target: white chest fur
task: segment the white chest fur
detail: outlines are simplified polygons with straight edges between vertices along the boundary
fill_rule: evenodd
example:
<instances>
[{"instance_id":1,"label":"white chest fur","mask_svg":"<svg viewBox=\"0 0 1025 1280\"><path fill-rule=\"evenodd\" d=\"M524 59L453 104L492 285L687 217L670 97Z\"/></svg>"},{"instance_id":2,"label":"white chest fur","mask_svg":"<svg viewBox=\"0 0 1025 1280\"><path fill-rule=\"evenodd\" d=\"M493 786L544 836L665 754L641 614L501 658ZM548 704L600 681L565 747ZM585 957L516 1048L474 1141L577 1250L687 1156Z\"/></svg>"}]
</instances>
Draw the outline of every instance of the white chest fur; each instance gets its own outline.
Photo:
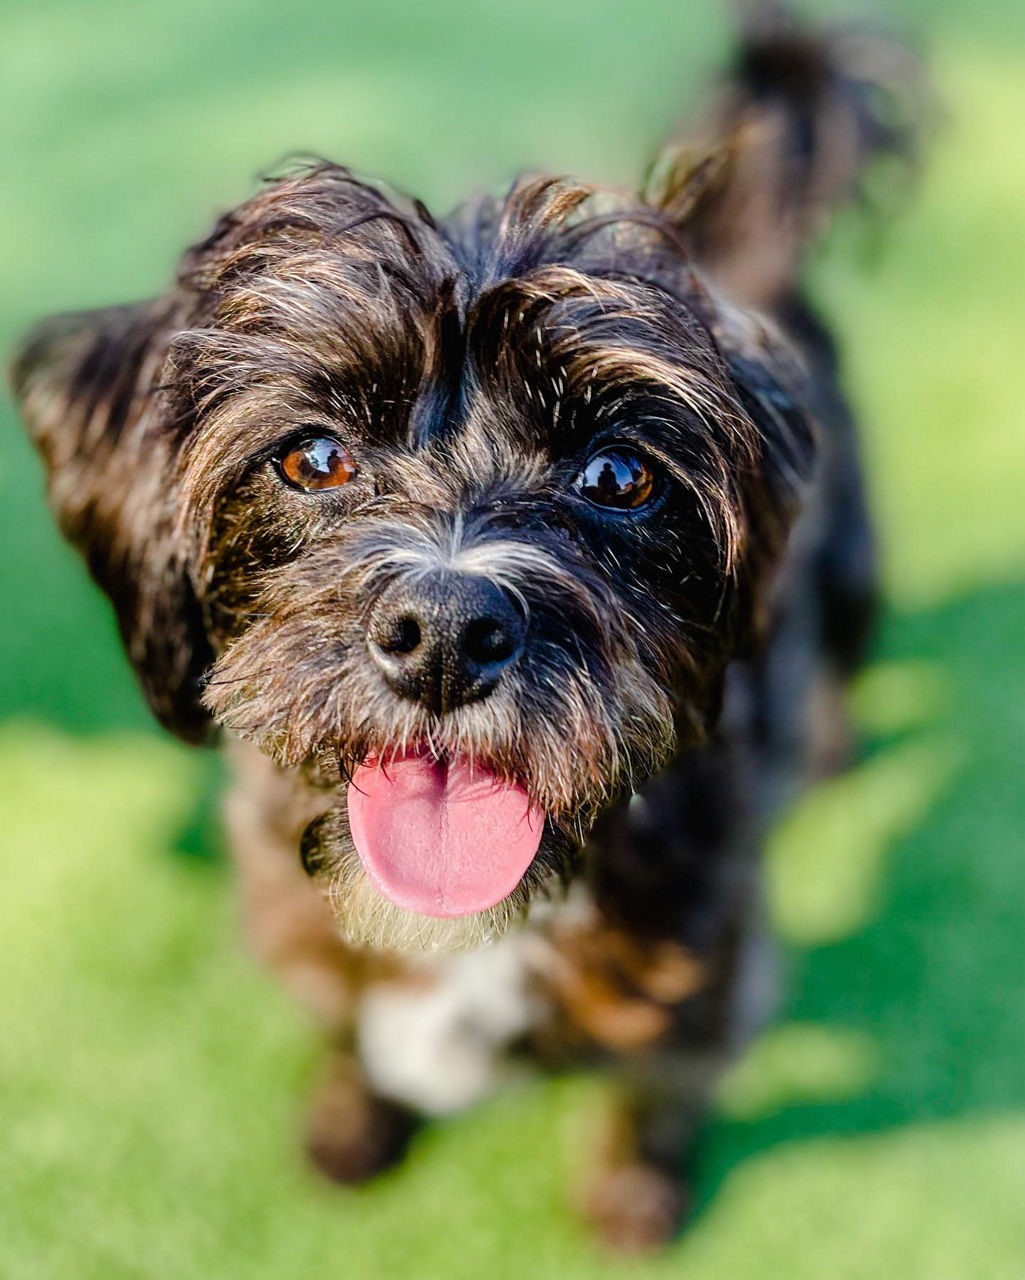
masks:
<instances>
[{"instance_id":1,"label":"white chest fur","mask_svg":"<svg viewBox=\"0 0 1025 1280\"><path fill-rule=\"evenodd\" d=\"M426 957L414 968L412 979L370 987L362 1001L359 1024L359 1052L366 1076L376 1091L428 1114L448 1114L475 1103L495 1089L502 1075L502 1049L529 1029L533 1006L530 977L537 939L527 930L517 931L480 950L455 955Z\"/></svg>"}]
</instances>

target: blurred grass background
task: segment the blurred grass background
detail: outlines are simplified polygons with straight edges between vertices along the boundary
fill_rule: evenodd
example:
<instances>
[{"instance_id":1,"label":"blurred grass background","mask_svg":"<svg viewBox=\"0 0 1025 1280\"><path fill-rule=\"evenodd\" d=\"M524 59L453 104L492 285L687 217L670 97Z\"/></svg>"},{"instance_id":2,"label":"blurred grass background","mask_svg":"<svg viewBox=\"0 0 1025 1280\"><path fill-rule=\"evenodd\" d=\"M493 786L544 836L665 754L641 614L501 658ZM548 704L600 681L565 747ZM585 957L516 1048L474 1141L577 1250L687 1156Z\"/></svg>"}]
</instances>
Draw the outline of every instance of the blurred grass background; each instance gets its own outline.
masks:
<instances>
[{"instance_id":1,"label":"blurred grass background","mask_svg":"<svg viewBox=\"0 0 1025 1280\"><path fill-rule=\"evenodd\" d=\"M571 1212L571 1175L584 1166L602 1087L585 1079L528 1087L420 1138L408 1166L366 1192L341 1194L309 1176L294 1145L303 1101L317 1070L316 1041L300 1013L239 951L230 886L210 814L216 764L179 748L151 727L117 648L111 617L45 514L39 471L6 404L0 429L0 515L5 599L0 625L0 940L0 1276L23 1280L330 1275L352 1280L477 1280L481 1277L859 1277L936 1280L1025 1276L1025 428L1017 379L1025 330L1025 15L1019 0L912 0L886 9L925 39L951 119L933 148L922 192L877 253L873 238L845 225L816 265L813 288L843 336L852 391L861 411L886 559L887 611L873 663L851 695L867 746L859 767L811 793L779 828L769 856L773 915L785 945L787 995L777 1024L734 1071L703 1144L697 1221L666 1256L630 1266L598 1257ZM254 174L293 149L308 148L393 180L439 206L529 166L630 183L729 44L725 15L710 1L545 0L323 3L8 0L0 16L0 272L0 344L44 312L124 300L160 290L182 246L252 189Z\"/></svg>"}]
</instances>

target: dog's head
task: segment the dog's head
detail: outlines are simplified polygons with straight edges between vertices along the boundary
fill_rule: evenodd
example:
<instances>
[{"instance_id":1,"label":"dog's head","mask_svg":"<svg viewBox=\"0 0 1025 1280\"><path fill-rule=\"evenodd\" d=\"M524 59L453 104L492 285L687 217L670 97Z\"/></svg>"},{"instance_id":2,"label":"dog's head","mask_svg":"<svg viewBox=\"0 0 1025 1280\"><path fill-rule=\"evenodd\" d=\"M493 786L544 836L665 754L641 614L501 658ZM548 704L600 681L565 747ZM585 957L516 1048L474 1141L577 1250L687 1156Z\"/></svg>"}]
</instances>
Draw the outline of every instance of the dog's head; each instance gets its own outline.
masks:
<instances>
[{"instance_id":1,"label":"dog's head","mask_svg":"<svg viewBox=\"0 0 1025 1280\"><path fill-rule=\"evenodd\" d=\"M597 814L699 738L715 715L725 667L756 631L766 580L781 550L811 454L811 429L793 394L793 369L765 326L712 296L687 260L680 221L653 207L555 181L520 181L504 199L476 200L445 222L324 164L270 185L186 254L171 292L154 302L55 319L32 334L16 362L13 382L49 472L51 497L63 527L115 603L126 647L156 715L183 738L200 739L215 721L304 775L325 803L300 843L307 868L323 877L346 935L379 944L469 945L499 931L541 883L570 870Z\"/></svg>"}]
</instances>

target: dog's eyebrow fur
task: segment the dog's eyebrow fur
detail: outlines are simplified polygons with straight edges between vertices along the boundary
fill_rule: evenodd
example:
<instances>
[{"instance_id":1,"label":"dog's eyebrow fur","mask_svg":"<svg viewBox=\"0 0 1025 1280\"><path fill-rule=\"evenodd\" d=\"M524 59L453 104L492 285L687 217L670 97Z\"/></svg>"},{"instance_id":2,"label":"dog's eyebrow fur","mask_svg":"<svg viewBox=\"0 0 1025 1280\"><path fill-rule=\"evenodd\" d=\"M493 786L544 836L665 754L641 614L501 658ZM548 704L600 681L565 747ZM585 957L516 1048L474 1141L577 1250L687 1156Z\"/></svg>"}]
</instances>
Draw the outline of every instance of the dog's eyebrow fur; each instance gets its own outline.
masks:
<instances>
[{"instance_id":1,"label":"dog's eyebrow fur","mask_svg":"<svg viewBox=\"0 0 1025 1280\"><path fill-rule=\"evenodd\" d=\"M519 360L529 325L563 368L553 395L532 369L519 368L513 376L519 400L589 399L599 385L629 385L631 354L644 365L634 373L705 416L729 417L729 404L714 408L707 378L679 363L679 342L690 341L706 362L713 343L697 321L687 334L667 332L670 299L649 279L666 245L652 227L656 214L633 223L609 216L572 220L596 196L592 189L553 181L519 181L502 201L486 199L438 230L425 217L397 210L383 193L322 165L261 195L191 256L180 278L205 290L198 323L178 334L170 347L170 381L205 427L184 440L192 497L209 510L217 487L300 422L325 420L374 440L403 440L416 449L457 427L484 383L502 379L504 363ZM603 276L549 257L572 247L593 256L607 240ZM587 334L593 346L609 345L606 356L584 349ZM584 227L588 234L567 239L569 229Z\"/></svg>"}]
</instances>

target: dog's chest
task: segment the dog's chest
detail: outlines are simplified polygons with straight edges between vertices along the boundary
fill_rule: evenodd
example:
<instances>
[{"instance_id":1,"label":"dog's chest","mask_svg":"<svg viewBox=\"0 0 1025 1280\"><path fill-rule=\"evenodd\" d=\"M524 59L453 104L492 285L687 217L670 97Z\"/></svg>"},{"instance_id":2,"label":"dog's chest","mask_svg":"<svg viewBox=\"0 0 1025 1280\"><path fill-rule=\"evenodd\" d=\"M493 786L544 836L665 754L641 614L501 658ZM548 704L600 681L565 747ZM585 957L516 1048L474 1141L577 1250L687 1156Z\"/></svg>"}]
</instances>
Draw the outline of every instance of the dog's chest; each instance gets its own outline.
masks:
<instances>
[{"instance_id":1,"label":"dog's chest","mask_svg":"<svg viewBox=\"0 0 1025 1280\"><path fill-rule=\"evenodd\" d=\"M504 1050L527 1033L540 1014L533 978L537 936L526 930L506 936L480 951L440 957L430 956L411 964L402 979L369 987L361 1002L358 1031L359 1052L366 1076L375 1090L427 1114L446 1114L469 1106L491 1093L509 1072Z\"/></svg>"},{"instance_id":2,"label":"dog's chest","mask_svg":"<svg viewBox=\"0 0 1025 1280\"><path fill-rule=\"evenodd\" d=\"M478 952L427 957L411 962L400 979L374 984L365 991L359 1011L358 1049L367 1079L377 1091L428 1114L443 1114L466 1108L489 1094L517 1069L507 1050L528 1043L542 1060L556 1062L644 1050L661 1043L672 1030L675 1008L704 987L706 966L679 944L665 940L644 942L616 930L601 918L586 890L578 884L564 903L533 912L525 925Z\"/></svg>"}]
</instances>

